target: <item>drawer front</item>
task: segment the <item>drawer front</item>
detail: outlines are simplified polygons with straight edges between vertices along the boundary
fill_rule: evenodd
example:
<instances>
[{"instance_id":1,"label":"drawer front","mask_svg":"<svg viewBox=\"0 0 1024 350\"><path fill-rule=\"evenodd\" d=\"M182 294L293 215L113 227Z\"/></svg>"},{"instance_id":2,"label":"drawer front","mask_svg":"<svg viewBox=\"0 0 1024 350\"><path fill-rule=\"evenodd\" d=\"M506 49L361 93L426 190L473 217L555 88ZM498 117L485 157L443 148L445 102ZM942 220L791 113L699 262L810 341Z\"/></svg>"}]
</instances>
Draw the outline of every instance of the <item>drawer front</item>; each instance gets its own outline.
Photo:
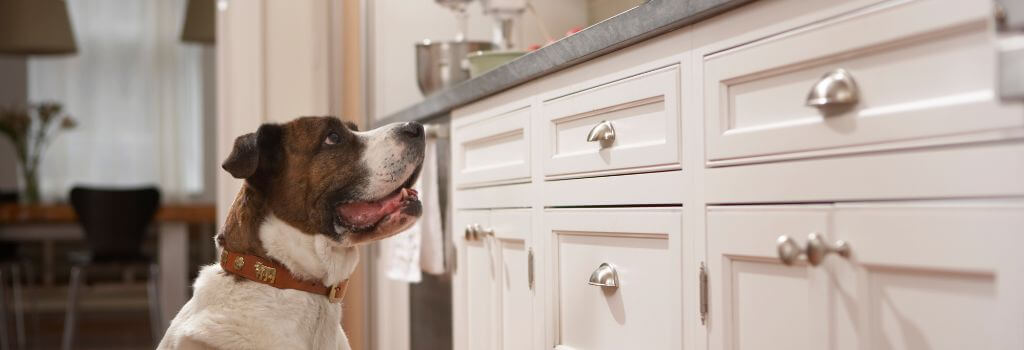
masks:
<instances>
[{"instance_id":1,"label":"drawer front","mask_svg":"<svg viewBox=\"0 0 1024 350\"><path fill-rule=\"evenodd\" d=\"M1024 259L1019 252L1024 243L1024 201L994 201L931 203L926 202L846 204L837 205L834 222L837 237L849 243L853 259L830 258L839 271L851 270L863 284L855 288L845 288L831 297L857 306L858 312L851 319L861 320L859 330L861 348L873 349L896 348L972 349L1024 349L1024 317Z\"/></svg>"},{"instance_id":2,"label":"drawer front","mask_svg":"<svg viewBox=\"0 0 1024 350\"><path fill-rule=\"evenodd\" d=\"M552 211L546 215L546 223L551 233L551 273L555 319L555 344L575 349L681 349L681 284L679 244L681 217L679 210L661 210L635 211L630 210ZM610 264L604 271L617 277L618 287L604 287L589 284L594 273L603 264Z\"/></svg>"},{"instance_id":3,"label":"drawer front","mask_svg":"<svg viewBox=\"0 0 1024 350\"><path fill-rule=\"evenodd\" d=\"M927 1L888 1L738 47L704 57L707 157L711 165L749 162L751 157L794 158L924 145L945 143L940 136L950 139L967 135L992 138L992 130L1020 127L1024 122L1024 109L1020 103L1000 103L996 90L995 52L990 26L992 1L931 0ZM833 97L825 107L809 107L812 87L821 94ZM825 74L845 69L846 77L827 80ZM839 95L854 91L857 99L841 99ZM851 79L854 86L843 85Z\"/></svg>"},{"instance_id":4,"label":"drawer front","mask_svg":"<svg viewBox=\"0 0 1024 350\"><path fill-rule=\"evenodd\" d=\"M456 127L452 134L454 181L458 188L469 188L489 185L528 182L530 177L530 110L528 106L524 107L483 120Z\"/></svg>"},{"instance_id":5,"label":"drawer front","mask_svg":"<svg viewBox=\"0 0 1024 350\"><path fill-rule=\"evenodd\" d=\"M679 168L679 67L676 65L598 86L545 102L542 106L542 114L547 122L544 128L547 136L542 143L545 149L544 172L547 177L575 177L594 174L599 175L633 172L654 169ZM610 140L595 140L588 137L592 133L599 135L614 135Z\"/></svg>"},{"instance_id":6,"label":"drawer front","mask_svg":"<svg viewBox=\"0 0 1024 350\"><path fill-rule=\"evenodd\" d=\"M707 217L707 260L710 300L709 349L823 349L830 348L823 338L828 329L822 290L828 281L820 270L811 268L804 260L797 260L793 266L784 265L777 256L777 241L780 236L788 236L800 247L805 247L807 235L812 232L828 233L829 205L794 205L783 206L709 207Z\"/></svg>"}]
</instances>

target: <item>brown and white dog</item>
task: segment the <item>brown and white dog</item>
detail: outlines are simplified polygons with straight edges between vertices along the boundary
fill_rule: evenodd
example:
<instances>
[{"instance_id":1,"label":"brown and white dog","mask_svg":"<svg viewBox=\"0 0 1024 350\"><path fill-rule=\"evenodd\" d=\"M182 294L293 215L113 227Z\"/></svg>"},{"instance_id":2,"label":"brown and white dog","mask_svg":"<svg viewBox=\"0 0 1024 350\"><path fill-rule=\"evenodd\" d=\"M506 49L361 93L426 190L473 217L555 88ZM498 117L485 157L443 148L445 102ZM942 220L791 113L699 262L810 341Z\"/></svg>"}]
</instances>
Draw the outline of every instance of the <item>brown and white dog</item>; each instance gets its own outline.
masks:
<instances>
[{"instance_id":1,"label":"brown and white dog","mask_svg":"<svg viewBox=\"0 0 1024 350\"><path fill-rule=\"evenodd\" d=\"M284 124L264 124L255 132L236 138L232 152L223 166L232 176L246 180L231 207L223 231L214 238L224 260L229 252L288 270L276 272L279 280L287 274L304 283L330 289L348 279L359 259L356 246L391 236L410 226L421 214L421 205L412 186L422 164L424 151L424 131L419 123L392 124L366 132L359 132L351 125L331 117L303 117ZM240 266L225 262L204 267L195 282L193 296L175 317L158 348L167 349L349 349L348 340L340 326L341 307L326 295L293 289L284 289L240 275L242 258L233 257ZM256 262L257 271L267 269Z\"/></svg>"}]
</instances>

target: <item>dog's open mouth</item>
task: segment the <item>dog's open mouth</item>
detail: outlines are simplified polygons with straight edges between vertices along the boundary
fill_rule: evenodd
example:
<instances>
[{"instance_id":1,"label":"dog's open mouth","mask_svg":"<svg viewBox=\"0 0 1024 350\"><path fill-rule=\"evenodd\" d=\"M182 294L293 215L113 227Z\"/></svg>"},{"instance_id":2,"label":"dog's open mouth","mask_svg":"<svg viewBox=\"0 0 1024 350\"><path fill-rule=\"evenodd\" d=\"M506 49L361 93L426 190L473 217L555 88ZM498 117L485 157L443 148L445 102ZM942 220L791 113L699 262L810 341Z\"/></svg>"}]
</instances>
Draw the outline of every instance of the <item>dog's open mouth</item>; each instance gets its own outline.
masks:
<instances>
[{"instance_id":1,"label":"dog's open mouth","mask_svg":"<svg viewBox=\"0 0 1024 350\"><path fill-rule=\"evenodd\" d=\"M414 181L415 175L410 180L385 197L372 201L341 203L335 207L338 218L344 226L353 231L366 231L371 230L388 217L401 211L412 204L419 204L418 191L410 188Z\"/></svg>"}]
</instances>

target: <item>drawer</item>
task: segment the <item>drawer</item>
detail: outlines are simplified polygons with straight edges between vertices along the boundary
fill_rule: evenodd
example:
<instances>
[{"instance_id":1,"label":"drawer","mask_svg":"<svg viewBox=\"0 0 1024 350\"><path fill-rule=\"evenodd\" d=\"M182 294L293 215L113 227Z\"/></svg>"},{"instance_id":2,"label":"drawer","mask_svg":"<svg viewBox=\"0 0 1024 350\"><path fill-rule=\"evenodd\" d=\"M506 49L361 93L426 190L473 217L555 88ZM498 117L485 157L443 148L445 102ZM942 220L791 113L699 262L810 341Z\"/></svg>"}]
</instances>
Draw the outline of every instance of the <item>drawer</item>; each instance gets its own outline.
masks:
<instances>
[{"instance_id":1,"label":"drawer","mask_svg":"<svg viewBox=\"0 0 1024 350\"><path fill-rule=\"evenodd\" d=\"M996 92L996 60L991 28L992 1L932 0L928 1L887 1L704 57L706 142L707 156L710 166L778 159L796 158L970 141L974 138L997 138L1001 136L996 130L1024 126L1024 109L1020 103L1001 103ZM857 99L832 98L825 106L809 107L812 88L823 94L857 94Z\"/></svg>"},{"instance_id":2,"label":"drawer","mask_svg":"<svg viewBox=\"0 0 1024 350\"><path fill-rule=\"evenodd\" d=\"M453 181L458 189L491 185L528 182L530 178L530 107L524 106L521 108L502 113L486 119L454 127L452 141Z\"/></svg>"},{"instance_id":3,"label":"drawer","mask_svg":"<svg viewBox=\"0 0 1024 350\"><path fill-rule=\"evenodd\" d=\"M789 236L798 247L805 247L807 235L812 232L828 233L831 205L780 205L776 206L737 206L709 207L707 215L707 264L709 287L709 349L827 349L830 345L817 336L827 331L828 322L823 311L824 301L817 293L827 280L820 270L810 268L804 260L797 260L793 267L781 263L777 256L777 241L780 236Z\"/></svg>"},{"instance_id":4,"label":"drawer","mask_svg":"<svg viewBox=\"0 0 1024 350\"><path fill-rule=\"evenodd\" d=\"M549 178L615 174L651 170L679 169L679 118L679 66L674 65L594 87L565 96L544 102L541 108L546 136L541 140L545 151L544 174ZM590 138L590 134L608 136L603 140Z\"/></svg>"},{"instance_id":5,"label":"drawer","mask_svg":"<svg viewBox=\"0 0 1024 350\"><path fill-rule=\"evenodd\" d=\"M551 260L550 273L555 319L553 329L555 333L554 344L574 349L681 349L681 273L680 238L681 216L678 209L648 209L644 210L551 210L546 215L546 224L551 234ZM603 287L590 284L592 276L603 264L609 264L604 273L617 276L618 287Z\"/></svg>"}]
</instances>

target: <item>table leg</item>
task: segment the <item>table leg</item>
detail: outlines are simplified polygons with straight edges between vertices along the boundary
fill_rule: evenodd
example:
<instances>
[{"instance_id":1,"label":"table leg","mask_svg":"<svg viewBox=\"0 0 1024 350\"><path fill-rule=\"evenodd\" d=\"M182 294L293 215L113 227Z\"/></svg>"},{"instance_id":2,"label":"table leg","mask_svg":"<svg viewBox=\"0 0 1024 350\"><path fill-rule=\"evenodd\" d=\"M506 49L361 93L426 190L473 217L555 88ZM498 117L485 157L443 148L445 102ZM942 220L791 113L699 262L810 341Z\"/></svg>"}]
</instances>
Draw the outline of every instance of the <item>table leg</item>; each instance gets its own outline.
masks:
<instances>
[{"instance_id":1,"label":"table leg","mask_svg":"<svg viewBox=\"0 0 1024 350\"><path fill-rule=\"evenodd\" d=\"M161 224L159 235L159 277L160 281L159 288L161 311L164 323L164 330L170 322L187 300L188 290L188 233L187 224L179 222L166 222Z\"/></svg>"}]
</instances>

